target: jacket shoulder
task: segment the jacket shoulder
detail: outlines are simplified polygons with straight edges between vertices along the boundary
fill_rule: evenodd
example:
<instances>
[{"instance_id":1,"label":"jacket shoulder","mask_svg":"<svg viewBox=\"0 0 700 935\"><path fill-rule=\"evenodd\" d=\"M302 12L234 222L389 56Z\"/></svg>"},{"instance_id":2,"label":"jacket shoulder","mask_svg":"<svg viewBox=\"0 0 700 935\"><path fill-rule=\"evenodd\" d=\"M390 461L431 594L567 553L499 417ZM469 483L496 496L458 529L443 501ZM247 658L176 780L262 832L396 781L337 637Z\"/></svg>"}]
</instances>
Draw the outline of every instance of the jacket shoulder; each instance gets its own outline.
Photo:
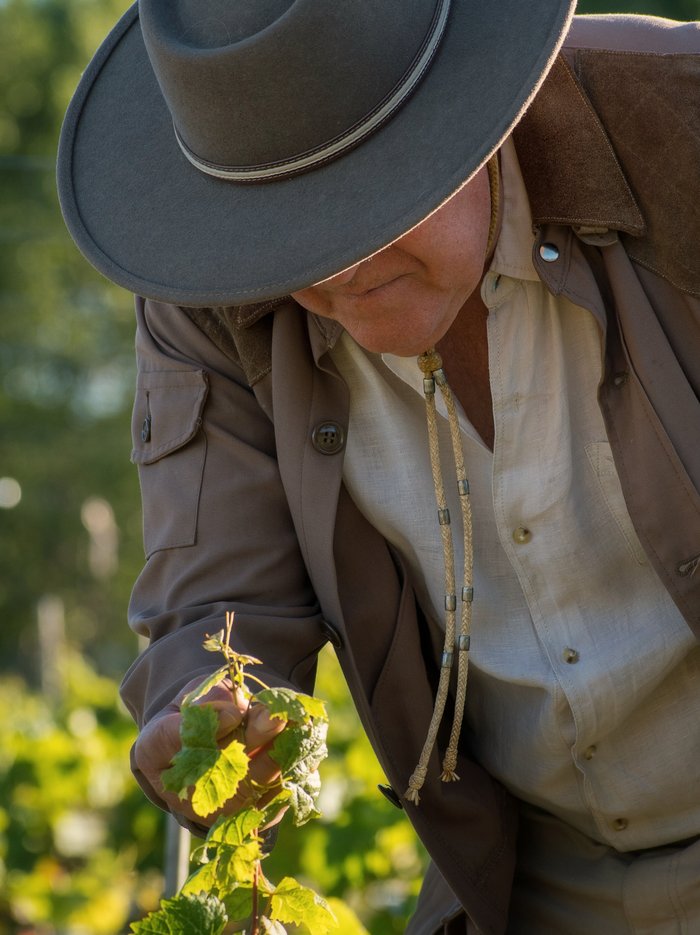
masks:
<instances>
[{"instance_id":1,"label":"jacket shoulder","mask_svg":"<svg viewBox=\"0 0 700 935\"><path fill-rule=\"evenodd\" d=\"M700 24L696 22L680 22L660 17L631 14L599 14L595 15L578 15L574 17L564 45L565 53L578 49L601 50L634 53L659 54L700 54Z\"/></svg>"},{"instance_id":2,"label":"jacket shoulder","mask_svg":"<svg viewBox=\"0 0 700 935\"><path fill-rule=\"evenodd\" d=\"M577 18L560 57L516 131L515 138L535 221L604 225L618 230L630 256L686 292L700 295L700 257L696 246L700 236L700 212L697 201L700 179L700 27L657 18L613 15Z\"/></svg>"}]
</instances>

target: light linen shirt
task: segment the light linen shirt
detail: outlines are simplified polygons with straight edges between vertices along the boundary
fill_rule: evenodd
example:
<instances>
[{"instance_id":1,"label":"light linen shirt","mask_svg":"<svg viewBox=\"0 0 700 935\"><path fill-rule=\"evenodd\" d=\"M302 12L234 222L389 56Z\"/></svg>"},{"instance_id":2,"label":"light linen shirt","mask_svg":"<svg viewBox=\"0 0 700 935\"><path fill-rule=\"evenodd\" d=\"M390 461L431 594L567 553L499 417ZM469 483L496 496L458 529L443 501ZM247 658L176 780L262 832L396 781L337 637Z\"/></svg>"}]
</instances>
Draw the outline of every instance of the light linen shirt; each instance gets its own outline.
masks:
<instances>
[{"instance_id":1,"label":"light linen shirt","mask_svg":"<svg viewBox=\"0 0 700 935\"><path fill-rule=\"evenodd\" d=\"M487 770L518 797L559 817L589 837L622 851L660 846L700 834L700 648L644 555L626 508L596 398L602 371L602 340L592 313L548 292L537 277L531 258L533 238L528 201L512 143L502 150L504 223L481 293L489 310L487 327L495 438L492 454L459 408L474 520L475 587L467 718L475 755ZM349 387L351 402L344 480L357 506L406 559L416 581L418 601L432 620L442 620L443 560L427 443L422 381L415 359L368 353L344 334L331 354ZM458 579L461 570L459 512L444 408L440 420L442 461L454 531Z\"/></svg>"}]
</instances>

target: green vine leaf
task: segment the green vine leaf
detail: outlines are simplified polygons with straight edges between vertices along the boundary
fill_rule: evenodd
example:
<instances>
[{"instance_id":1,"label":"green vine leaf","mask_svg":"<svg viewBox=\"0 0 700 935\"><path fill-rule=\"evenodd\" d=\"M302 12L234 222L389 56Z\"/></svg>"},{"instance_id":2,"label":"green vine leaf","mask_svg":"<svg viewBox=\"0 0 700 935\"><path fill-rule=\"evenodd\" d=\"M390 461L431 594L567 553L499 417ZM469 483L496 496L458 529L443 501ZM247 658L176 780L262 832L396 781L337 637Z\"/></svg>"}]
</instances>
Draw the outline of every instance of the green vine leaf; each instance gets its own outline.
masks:
<instances>
[{"instance_id":1,"label":"green vine leaf","mask_svg":"<svg viewBox=\"0 0 700 935\"><path fill-rule=\"evenodd\" d=\"M218 892L217 869L217 861L213 859L202 864L197 868L190 875L183 885L180 893L194 895L202 893L211 893L217 896L222 895Z\"/></svg>"},{"instance_id":2,"label":"green vine leaf","mask_svg":"<svg viewBox=\"0 0 700 935\"><path fill-rule=\"evenodd\" d=\"M228 919L224 904L215 896L202 893L197 895L183 894L161 901L161 907L158 911L151 913L144 919L131 925L131 932L135 935L196 935L222 935Z\"/></svg>"},{"instance_id":3,"label":"green vine leaf","mask_svg":"<svg viewBox=\"0 0 700 935\"><path fill-rule=\"evenodd\" d=\"M261 930L264 935L287 935L287 929L278 921L272 920L265 916L260 917Z\"/></svg>"},{"instance_id":4,"label":"green vine leaf","mask_svg":"<svg viewBox=\"0 0 700 935\"><path fill-rule=\"evenodd\" d=\"M300 782L286 782L290 794L289 805L294 825L298 828L313 818L319 818L321 814L316 805L320 791L321 783L318 771L307 774Z\"/></svg>"},{"instance_id":5,"label":"green vine leaf","mask_svg":"<svg viewBox=\"0 0 700 935\"><path fill-rule=\"evenodd\" d=\"M327 735L327 723L313 721L306 724L290 724L276 737L271 750L271 755L280 768L283 777L297 780L310 772L317 770L321 762L327 755L326 739Z\"/></svg>"},{"instance_id":6,"label":"green vine leaf","mask_svg":"<svg viewBox=\"0 0 700 935\"><path fill-rule=\"evenodd\" d=\"M254 809L247 809L233 816L221 816L210 829L204 844L197 852L201 866L191 874L183 887L183 892L193 893L202 892L212 892L222 898L237 887L250 884L253 879L256 865L263 857L261 839L256 832L264 813ZM230 909L229 916L237 919L241 916L232 916Z\"/></svg>"},{"instance_id":7,"label":"green vine leaf","mask_svg":"<svg viewBox=\"0 0 700 935\"><path fill-rule=\"evenodd\" d=\"M253 808L248 808L230 816L221 816L211 827L206 838L206 845L217 844L238 845L243 843L261 824L264 818L264 811Z\"/></svg>"},{"instance_id":8,"label":"green vine leaf","mask_svg":"<svg viewBox=\"0 0 700 935\"><path fill-rule=\"evenodd\" d=\"M289 792L289 804L295 826L300 826L320 814L316 807L316 803L320 789L318 767L327 754L326 738L327 734L327 725L325 721L310 721L306 724L289 724L282 733L277 736L271 750L271 756L279 764L282 774L283 787Z\"/></svg>"},{"instance_id":9,"label":"green vine leaf","mask_svg":"<svg viewBox=\"0 0 700 935\"><path fill-rule=\"evenodd\" d=\"M301 693L297 693L287 688L280 687L278 688L267 688L257 693L254 697L254 702L264 704L271 717L293 722L306 723L313 719L327 721L328 717L324 703L319 699Z\"/></svg>"},{"instance_id":10,"label":"green vine leaf","mask_svg":"<svg viewBox=\"0 0 700 935\"><path fill-rule=\"evenodd\" d=\"M253 909L253 893L254 891L252 886L238 886L222 897L227 912L230 920L238 922L247 919L252 915Z\"/></svg>"},{"instance_id":11,"label":"green vine leaf","mask_svg":"<svg viewBox=\"0 0 700 935\"><path fill-rule=\"evenodd\" d=\"M161 775L164 788L175 793L182 799L186 798L190 788L194 787L191 801L194 812L204 818L221 807L234 795L240 782L247 774L249 761L243 744L235 740L223 749L219 749L216 738L218 719L215 709L209 705L188 705L181 708L182 721L181 730L182 747L173 759L173 765Z\"/></svg>"},{"instance_id":12,"label":"green vine leaf","mask_svg":"<svg viewBox=\"0 0 700 935\"><path fill-rule=\"evenodd\" d=\"M224 665L207 677L194 689L184 696L182 703L182 707L186 707L193 704L219 684L228 674L228 666Z\"/></svg>"},{"instance_id":13,"label":"green vine leaf","mask_svg":"<svg viewBox=\"0 0 700 935\"><path fill-rule=\"evenodd\" d=\"M338 924L335 916L327 902L312 890L299 884L293 878L285 877L277 886L271 898L271 919L303 926L314 935L323 935L337 928Z\"/></svg>"},{"instance_id":14,"label":"green vine leaf","mask_svg":"<svg viewBox=\"0 0 700 935\"><path fill-rule=\"evenodd\" d=\"M273 799L262 808L263 817L259 827L264 829L271 824L278 818L280 810L288 805L291 797L291 791L281 786L278 792Z\"/></svg>"},{"instance_id":15,"label":"green vine leaf","mask_svg":"<svg viewBox=\"0 0 700 935\"><path fill-rule=\"evenodd\" d=\"M225 890L242 881L252 880L256 864L263 857L259 841L253 840L235 847L218 846L217 855L217 881L220 888Z\"/></svg>"},{"instance_id":16,"label":"green vine leaf","mask_svg":"<svg viewBox=\"0 0 700 935\"><path fill-rule=\"evenodd\" d=\"M206 639L204 649L223 654L227 663L208 676L184 698L181 708L181 748L162 777L164 787L184 799L191 793L192 809L203 818L213 813L234 796L241 781L247 777L250 761L243 744L235 739L221 750L216 738L220 720L214 706L196 703L226 677L235 689L241 688L247 698L266 707L270 716L286 722L284 729L275 739L269 751L280 768L281 779L263 787L248 777L246 788L252 798L274 795L264 806L243 808L235 815L219 817L192 858L200 863L175 899L162 901L161 908L132 930L140 935L221 935L228 920L262 935L286 935L285 922L316 935L323 935L339 926L329 905L317 894L288 877L276 888L262 872L263 851L260 830L273 822L287 805L297 826L320 814L315 806L320 788L318 765L327 754L326 735L328 718L323 701L285 688L270 689L254 676L245 674L244 667L260 663L256 658L239 654L229 646L234 614L226 613L226 630ZM245 684L246 677L264 686L254 697Z\"/></svg>"}]
</instances>

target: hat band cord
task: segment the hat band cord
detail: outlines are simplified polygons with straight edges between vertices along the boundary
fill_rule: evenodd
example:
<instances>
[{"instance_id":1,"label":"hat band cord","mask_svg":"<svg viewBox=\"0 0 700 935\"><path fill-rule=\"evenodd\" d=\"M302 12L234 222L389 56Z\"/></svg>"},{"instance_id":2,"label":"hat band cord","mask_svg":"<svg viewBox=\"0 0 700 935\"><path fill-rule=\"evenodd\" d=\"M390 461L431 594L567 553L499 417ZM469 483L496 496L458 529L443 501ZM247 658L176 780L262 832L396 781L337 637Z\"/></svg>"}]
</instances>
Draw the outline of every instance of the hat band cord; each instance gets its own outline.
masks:
<instances>
[{"instance_id":1,"label":"hat band cord","mask_svg":"<svg viewBox=\"0 0 700 935\"><path fill-rule=\"evenodd\" d=\"M443 37L448 17L451 0L439 0L427 37L410 67L391 93L371 112L345 133L316 149L287 160L250 167L235 167L216 164L202 158L192 151L182 138L176 126L174 126L176 140L187 159L198 169L208 175L221 179L244 182L269 181L310 169L335 158L356 145L371 134L399 108L413 91L425 73Z\"/></svg>"}]
</instances>

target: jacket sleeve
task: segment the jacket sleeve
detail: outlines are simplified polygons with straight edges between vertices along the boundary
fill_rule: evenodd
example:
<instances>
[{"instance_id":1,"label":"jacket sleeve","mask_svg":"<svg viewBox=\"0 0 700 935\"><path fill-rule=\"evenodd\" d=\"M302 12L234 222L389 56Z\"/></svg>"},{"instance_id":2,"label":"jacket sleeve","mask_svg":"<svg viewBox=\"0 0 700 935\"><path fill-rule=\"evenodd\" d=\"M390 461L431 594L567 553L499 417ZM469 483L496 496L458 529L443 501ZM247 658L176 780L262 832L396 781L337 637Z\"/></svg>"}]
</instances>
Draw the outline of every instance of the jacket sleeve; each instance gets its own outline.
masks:
<instances>
[{"instance_id":1,"label":"jacket sleeve","mask_svg":"<svg viewBox=\"0 0 700 935\"><path fill-rule=\"evenodd\" d=\"M137 387L133 418L133 460L138 466L142 497L146 563L133 591L129 609L130 626L150 642L125 675L121 690L123 701L140 726L170 702L187 682L216 668L220 661L202 648L204 637L221 629L228 609L236 612L233 637L236 648L264 660L254 673L269 683L311 691L317 652L324 643L318 606L301 557L278 473L273 425L261 409L237 364L221 351L179 307L137 299Z\"/></svg>"}]
</instances>

